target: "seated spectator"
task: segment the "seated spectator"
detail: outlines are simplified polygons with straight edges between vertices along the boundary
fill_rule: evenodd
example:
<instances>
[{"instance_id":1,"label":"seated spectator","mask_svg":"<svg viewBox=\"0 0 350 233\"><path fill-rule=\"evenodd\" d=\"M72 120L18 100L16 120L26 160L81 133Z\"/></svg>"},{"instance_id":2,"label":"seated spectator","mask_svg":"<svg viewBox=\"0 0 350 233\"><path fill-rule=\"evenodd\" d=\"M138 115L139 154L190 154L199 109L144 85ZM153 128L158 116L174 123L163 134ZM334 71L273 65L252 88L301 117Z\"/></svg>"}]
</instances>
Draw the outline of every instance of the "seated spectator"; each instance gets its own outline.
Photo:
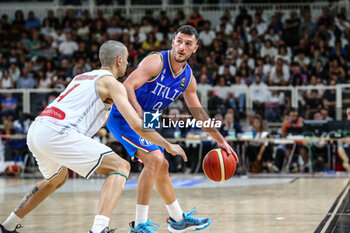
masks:
<instances>
[{"instance_id":1,"label":"seated spectator","mask_svg":"<svg viewBox=\"0 0 350 233\"><path fill-rule=\"evenodd\" d=\"M15 82L12 77L10 77L8 69L5 69L2 74L0 85L0 89L10 89L15 88Z\"/></svg>"},{"instance_id":2,"label":"seated spectator","mask_svg":"<svg viewBox=\"0 0 350 233\"><path fill-rule=\"evenodd\" d=\"M284 29L283 38L286 43L287 46L293 47L297 45L298 45L299 39L299 34L300 20L297 15L296 11L292 10L290 12L290 18L287 19L284 24Z\"/></svg>"},{"instance_id":3,"label":"seated spectator","mask_svg":"<svg viewBox=\"0 0 350 233\"><path fill-rule=\"evenodd\" d=\"M41 89L51 88L52 82L52 81L51 77L48 77L46 76L44 71L43 70L39 70L38 73L37 81L36 86L36 88Z\"/></svg>"},{"instance_id":4,"label":"seated spectator","mask_svg":"<svg viewBox=\"0 0 350 233\"><path fill-rule=\"evenodd\" d=\"M291 66L292 76L291 74L290 83L294 86L299 86L306 85L308 81L308 79L307 74L303 71L302 67L298 64L299 63L293 62ZM297 80L298 79L300 80Z\"/></svg>"},{"instance_id":5,"label":"seated spectator","mask_svg":"<svg viewBox=\"0 0 350 233\"><path fill-rule=\"evenodd\" d=\"M47 20L49 21L50 25L50 27L54 28L59 25L59 20L58 18L54 16L54 12L53 10L49 10L47 13L47 17L44 18L44 21ZM42 24L45 25L44 23Z\"/></svg>"},{"instance_id":6,"label":"seated spectator","mask_svg":"<svg viewBox=\"0 0 350 233\"><path fill-rule=\"evenodd\" d=\"M201 40L204 47L205 48L209 48L211 45L213 41L216 36L215 32L210 28L211 24L210 21L205 21L204 25L204 29L199 34L199 39Z\"/></svg>"},{"instance_id":7,"label":"seated spectator","mask_svg":"<svg viewBox=\"0 0 350 233\"><path fill-rule=\"evenodd\" d=\"M274 60L276 61L281 58L285 64L289 65L291 62L291 58L288 53L287 50L286 46L285 45L281 45L278 50L278 55L276 55Z\"/></svg>"},{"instance_id":8,"label":"seated spectator","mask_svg":"<svg viewBox=\"0 0 350 233\"><path fill-rule=\"evenodd\" d=\"M17 88L22 89L20 88L27 89L34 88L35 86L35 81L32 74L30 74L28 68L23 68L22 70L22 74L18 80L17 83Z\"/></svg>"},{"instance_id":9,"label":"seated spectator","mask_svg":"<svg viewBox=\"0 0 350 233\"><path fill-rule=\"evenodd\" d=\"M160 42L156 40L155 36L153 32L151 32L147 34L147 38L146 40L142 42L141 48L147 53L149 52L158 50L158 49L160 46Z\"/></svg>"},{"instance_id":10,"label":"seated spectator","mask_svg":"<svg viewBox=\"0 0 350 233\"><path fill-rule=\"evenodd\" d=\"M29 11L28 13L28 17L26 21L25 22L26 26L30 29L34 29L40 27L40 21L39 19L35 17L35 15L33 11Z\"/></svg>"},{"instance_id":11,"label":"seated spectator","mask_svg":"<svg viewBox=\"0 0 350 233\"><path fill-rule=\"evenodd\" d=\"M305 118L308 119L312 119L313 114L318 111L320 111L323 106L323 102L321 97L318 95L318 91L316 90L311 90L311 92L307 97L305 101L305 110L306 110L305 114Z\"/></svg>"},{"instance_id":12,"label":"seated spectator","mask_svg":"<svg viewBox=\"0 0 350 233\"><path fill-rule=\"evenodd\" d=\"M88 63L87 64L83 58L80 58L77 62L75 66L73 68L72 72L72 76L74 77L78 74L77 69L80 68L81 73L85 73L86 72L91 71L91 67Z\"/></svg>"},{"instance_id":13,"label":"seated spectator","mask_svg":"<svg viewBox=\"0 0 350 233\"><path fill-rule=\"evenodd\" d=\"M321 116L322 120L326 120L329 121L333 120L333 118L329 116L329 112L328 109L324 108L323 107L320 111Z\"/></svg>"},{"instance_id":14,"label":"seated spectator","mask_svg":"<svg viewBox=\"0 0 350 233\"><path fill-rule=\"evenodd\" d=\"M225 116L224 117L223 124L219 130L223 137L234 138L236 138L238 135L239 134L243 133L243 131L239 121L236 120L235 117L234 111L230 111L232 112L226 112Z\"/></svg>"},{"instance_id":15,"label":"seated spectator","mask_svg":"<svg viewBox=\"0 0 350 233\"><path fill-rule=\"evenodd\" d=\"M311 75L315 76L319 78L323 81L326 81L327 75L326 69L325 69L323 64L321 60L317 60L315 67L313 67L311 71Z\"/></svg>"},{"instance_id":16,"label":"seated spectator","mask_svg":"<svg viewBox=\"0 0 350 233\"><path fill-rule=\"evenodd\" d=\"M296 142L296 147L294 155L291 161L290 167L286 167L293 172L304 171L309 171L306 167L309 163L309 159L308 150L304 143L305 142L300 142ZM303 123L303 118L299 117L299 112L295 109L290 109L288 114L288 118L283 124L281 128L282 134L283 137L287 136L287 129L291 128L295 128L302 127ZM291 150L292 145L288 144L289 145L283 145L281 144L277 146L276 156L274 164L279 171L283 169L284 160L290 156ZM303 159L299 160L298 155L301 154L302 158Z\"/></svg>"},{"instance_id":17,"label":"seated spectator","mask_svg":"<svg viewBox=\"0 0 350 233\"><path fill-rule=\"evenodd\" d=\"M305 53L301 50L299 50L297 54L298 55L294 57L294 62L298 63L301 67L303 67L304 70L307 70L307 66L308 67L310 63L310 59L306 56L305 57Z\"/></svg>"},{"instance_id":18,"label":"seated spectator","mask_svg":"<svg viewBox=\"0 0 350 233\"><path fill-rule=\"evenodd\" d=\"M277 51L275 47L274 48L271 40L266 40L263 47L261 48L260 53L261 56L264 57L267 55L271 57L269 58L275 59L273 58L277 55Z\"/></svg>"},{"instance_id":19,"label":"seated spectator","mask_svg":"<svg viewBox=\"0 0 350 233\"><path fill-rule=\"evenodd\" d=\"M345 81L345 77L346 75L343 67L339 65L339 61L336 58L331 61L329 69L329 74L330 78L334 80L338 83L340 82L344 82Z\"/></svg>"},{"instance_id":20,"label":"seated spectator","mask_svg":"<svg viewBox=\"0 0 350 233\"><path fill-rule=\"evenodd\" d=\"M315 89L312 89L317 91L317 96L318 98L322 98L324 91L323 87L325 86L321 83L318 83L317 81L317 77L314 75L312 75L310 79L309 87L310 86L315 87ZM306 92L306 97L309 98L311 97L311 89L308 89Z\"/></svg>"},{"instance_id":21,"label":"seated spectator","mask_svg":"<svg viewBox=\"0 0 350 233\"><path fill-rule=\"evenodd\" d=\"M205 87L209 87L211 86L209 81L208 79L208 75L204 74L201 74L200 77L200 79L197 85L198 85L198 88Z\"/></svg>"},{"instance_id":22,"label":"seated spectator","mask_svg":"<svg viewBox=\"0 0 350 233\"><path fill-rule=\"evenodd\" d=\"M40 35L38 31L33 31L32 35L32 39L27 43L26 48L29 52L29 56L32 57L36 56L39 52L42 46L42 42L39 38Z\"/></svg>"},{"instance_id":23,"label":"seated spectator","mask_svg":"<svg viewBox=\"0 0 350 233\"><path fill-rule=\"evenodd\" d=\"M16 65L18 64L12 63L10 65L9 71L9 75L11 79L14 79L12 80L16 83L19 78L21 73L19 67Z\"/></svg>"},{"instance_id":24,"label":"seated spectator","mask_svg":"<svg viewBox=\"0 0 350 233\"><path fill-rule=\"evenodd\" d=\"M61 43L66 41L67 40L66 35L63 31L62 27L58 26L57 25L55 29L51 35L51 36L53 39L55 46L57 46L58 49Z\"/></svg>"},{"instance_id":25,"label":"seated spectator","mask_svg":"<svg viewBox=\"0 0 350 233\"><path fill-rule=\"evenodd\" d=\"M199 30L203 27L204 22L204 18L199 14L198 10L194 10L191 15L187 22L187 23L191 25Z\"/></svg>"},{"instance_id":26,"label":"seated spectator","mask_svg":"<svg viewBox=\"0 0 350 233\"><path fill-rule=\"evenodd\" d=\"M289 69L287 65L283 64L283 60L282 59L278 59L274 67L272 67L269 79L269 85L280 85L285 86L288 84L290 77Z\"/></svg>"},{"instance_id":27,"label":"seated spectator","mask_svg":"<svg viewBox=\"0 0 350 233\"><path fill-rule=\"evenodd\" d=\"M268 30L273 29L276 34L280 36L282 35L283 31L283 24L280 19L281 17L279 13L275 13L275 14L272 18L271 22L268 27Z\"/></svg>"},{"instance_id":28,"label":"seated spectator","mask_svg":"<svg viewBox=\"0 0 350 233\"><path fill-rule=\"evenodd\" d=\"M74 52L78 50L78 44L74 41L72 39L72 35L69 33L66 34L67 40L63 42L59 45L60 60L65 59L69 59L67 60L71 61L73 56Z\"/></svg>"},{"instance_id":29,"label":"seated spectator","mask_svg":"<svg viewBox=\"0 0 350 233\"><path fill-rule=\"evenodd\" d=\"M51 25L49 19L44 19L43 24L43 25L40 29L40 35L45 36L50 35L54 32L54 28Z\"/></svg>"},{"instance_id":30,"label":"seated spectator","mask_svg":"<svg viewBox=\"0 0 350 233\"><path fill-rule=\"evenodd\" d=\"M110 39L116 39L120 37L120 36L123 32L123 31L122 27L118 24L118 21L116 19L112 19L110 25L107 29L107 33L108 33Z\"/></svg>"},{"instance_id":31,"label":"seated spectator","mask_svg":"<svg viewBox=\"0 0 350 233\"><path fill-rule=\"evenodd\" d=\"M332 90L327 90L324 92L323 99L323 104L326 109L328 109L329 112L331 117L335 117L336 98L336 90L334 89L330 89ZM335 87L336 83L335 79L330 81L330 86Z\"/></svg>"},{"instance_id":32,"label":"seated spectator","mask_svg":"<svg viewBox=\"0 0 350 233\"><path fill-rule=\"evenodd\" d=\"M269 167L273 172L272 155L272 148L269 142L259 141L251 141L245 143L246 147L246 155L250 163L250 172L257 173L262 172L264 168L266 169ZM253 126L254 128L252 132L254 139L263 139L268 138L269 132L265 131L264 122L262 118L258 115L254 116Z\"/></svg>"},{"instance_id":33,"label":"seated spectator","mask_svg":"<svg viewBox=\"0 0 350 233\"><path fill-rule=\"evenodd\" d=\"M267 25L263 19L262 20L262 16L260 12L257 12L255 15L255 20L253 24L252 23L252 27L256 28L258 33L258 36L264 36L265 33L267 29Z\"/></svg>"},{"instance_id":34,"label":"seated spectator","mask_svg":"<svg viewBox=\"0 0 350 233\"><path fill-rule=\"evenodd\" d=\"M276 32L275 34L275 30L273 28L269 28L271 29L268 29L268 34L266 34L264 38L266 42L266 40L268 40L272 41L273 44L278 45L278 43L280 39L279 35Z\"/></svg>"},{"instance_id":35,"label":"seated spectator","mask_svg":"<svg viewBox=\"0 0 350 233\"><path fill-rule=\"evenodd\" d=\"M303 18L300 24L299 29L299 36L300 34L301 36L304 29L306 27L311 34L312 37L315 34L316 26L315 22L312 21L311 13L310 9L304 9L303 14Z\"/></svg>"},{"instance_id":36,"label":"seated spectator","mask_svg":"<svg viewBox=\"0 0 350 233\"><path fill-rule=\"evenodd\" d=\"M265 117L268 121L275 122L280 122L282 117L281 117L283 112L286 107L285 93L286 92L282 91L271 90L266 100L265 105Z\"/></svg>"},{"instance_id":37,"label":"seated spectator","mask_svg":"<svg viewBox=\"0 0 350 233\"><path fill-rule=\"evenodd\" d=\"M270 91L268 90L268 86L263 82L262 81L260 76L258 75L256 75L254 81L251 85L251 97L253 104L253 110L263 116L265 115L265 103L270 95Z\"/></svg>"},{"instance_id":38,"label":"seated spectator","mask_svg":"<svg viewBox=\"0 0 350 233\"><path fill-rule=\"evenodd\" d=\"M3 94L4 98L1 101L1 115L4 123L4 119L13 119L17 114L18 99L12 96L12 93L5 93Z\"/></svg>"}]
</instances>

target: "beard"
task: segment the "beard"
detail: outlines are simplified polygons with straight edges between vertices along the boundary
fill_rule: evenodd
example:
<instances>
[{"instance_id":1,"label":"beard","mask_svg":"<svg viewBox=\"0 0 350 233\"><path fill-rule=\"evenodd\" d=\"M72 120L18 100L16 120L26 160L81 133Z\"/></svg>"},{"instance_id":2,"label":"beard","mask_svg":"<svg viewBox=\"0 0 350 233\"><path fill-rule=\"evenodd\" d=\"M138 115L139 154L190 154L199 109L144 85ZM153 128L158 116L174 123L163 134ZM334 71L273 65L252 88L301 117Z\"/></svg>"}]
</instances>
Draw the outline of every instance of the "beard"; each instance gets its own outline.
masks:
<instances>
[{"instance_id":1,"label":"beard","mask_svg":"<svg viewBox=\"0 0 350 233\"><path fill-rule=\"evenodd\" d=\"M179 63L182 63L187 61L191 56L191 53L189 56L182 59L178 59L176 58L176 54L173 55L175 61Z\"/></svg>"}]
</instances>

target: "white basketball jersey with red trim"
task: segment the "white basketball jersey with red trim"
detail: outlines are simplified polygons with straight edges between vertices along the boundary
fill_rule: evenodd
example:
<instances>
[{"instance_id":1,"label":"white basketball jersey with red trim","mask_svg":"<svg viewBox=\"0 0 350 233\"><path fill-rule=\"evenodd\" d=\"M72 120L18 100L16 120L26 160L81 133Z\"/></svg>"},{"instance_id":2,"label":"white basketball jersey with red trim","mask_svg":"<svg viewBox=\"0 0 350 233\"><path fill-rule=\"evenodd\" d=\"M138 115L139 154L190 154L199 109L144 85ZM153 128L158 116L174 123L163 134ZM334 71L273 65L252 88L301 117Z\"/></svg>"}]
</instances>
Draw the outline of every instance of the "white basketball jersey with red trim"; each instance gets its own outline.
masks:
<instances>
[{"instance_id":1,"label":"white basketball jersey with red trim","mask_svg":"<svg viewBox=\"0 0 350 233\"><path fill-rule=\"evenodd\" d=\"M97 90L97 80L104 76L113 76L111 72L102 69L100 70L96 70L78 75L74 78L63 92L48 106L44 110L37 118L37 120L44 121L48 121L56 125L58 131L63 133L69 129L74 129L84 135L91 137L102 127L108 118L112 104L104 104L100 97Z\"/></svg>"}]
</instances>

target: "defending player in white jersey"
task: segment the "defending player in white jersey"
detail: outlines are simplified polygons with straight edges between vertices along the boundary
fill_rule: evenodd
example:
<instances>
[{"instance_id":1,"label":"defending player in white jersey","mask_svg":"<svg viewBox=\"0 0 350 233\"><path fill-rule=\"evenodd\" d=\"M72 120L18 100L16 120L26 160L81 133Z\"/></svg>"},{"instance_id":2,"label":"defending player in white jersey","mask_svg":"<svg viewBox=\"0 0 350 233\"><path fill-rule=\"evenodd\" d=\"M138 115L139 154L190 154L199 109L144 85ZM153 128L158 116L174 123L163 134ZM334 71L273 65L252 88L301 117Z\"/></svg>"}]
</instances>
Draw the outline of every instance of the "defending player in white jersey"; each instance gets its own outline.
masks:
<instances>
[{"instance_id":1,"label":"defending player in white jersey","mask_svg":"<svg viewBox=\"0 0 350 233\"><path fill-rule=\"evenodd\" d=\"M90 233L106 233L115 231L108 228L109 220L113 210L119 199L130 171L129 163L117 155L108 147L90 138L107 122L112 102L116 105L131 127L140 135L150 141L163 147L170 153L174 155L180 155L186 160L186 155L179 145L171 144L153 130L142 130L142 121L128 100L127 93L124 87L116 78L124 75L127 65L128 51L122 43L114 41L107 41L100 47L99 56L102 66L100 70L96 70L76 76L61 95L42 112L31 125L27 137L27 143L29 148L33 153L38 163L39 168L45 179L38 182L24 198L17 207L0 227L0 233L17 233L21 219L39 205L42 201L59 188L68 180L68 168L88 179L95 172L107 176L106 180L101 190L99 205L96 217Z\"/></svg>"}]
</instances>

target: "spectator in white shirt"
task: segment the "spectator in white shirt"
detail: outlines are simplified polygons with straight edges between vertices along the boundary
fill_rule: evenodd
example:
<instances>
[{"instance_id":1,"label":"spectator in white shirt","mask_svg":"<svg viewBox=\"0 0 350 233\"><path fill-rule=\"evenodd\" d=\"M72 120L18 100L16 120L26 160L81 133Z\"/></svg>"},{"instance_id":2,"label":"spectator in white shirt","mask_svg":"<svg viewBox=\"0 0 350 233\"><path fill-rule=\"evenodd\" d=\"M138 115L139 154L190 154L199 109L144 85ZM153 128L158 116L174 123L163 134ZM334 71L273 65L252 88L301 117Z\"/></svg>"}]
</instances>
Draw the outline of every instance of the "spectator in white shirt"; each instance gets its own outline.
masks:
<instances>
[{"instance_id":1,"label":"spectator in white shirt","mask_svg":"<svg viewBox=\"0 0 350 233\"><path fill-rule=\"evenodd\" d=\"M264 45L261 49L260 54L262 57L266 57L264 56L269 55L273 60L274 58L277 54L277 52L276 48L274 48L271 40L266 40Z\"/></svg>"},{"instance_id":2,"label":"spectator in white shirt","mask_svg":"<svg viewBox=\"0 0 350 233\"><path fill-rule=\"evenodd\" d=\"M284 64L282 59L278 59L275 64L275 66L271 69L271 73L269 79L269 84L270 86L275 85L282 85L284 86L288 84L290 76L290 72L288 66Z\"/></svg>"},{"instance_id":3,"label":"spectator in white shirt","mask_svg":"<svg viewBox=\"0 0 350 233\"><path fill-rule=\"evenodd\" d=\"M74 41L72 41L72 37L70 33L67 33L66 38L67 36L67 41L61 43L59 47L59 51L61 55L61 56L71 58L74 52L78 50L78 44Z\"/></svg>"},{"instance_id":4,"label":"spectator in white shirt","mask_svg":"<svg viewBox=\"0 0 350 233\"><path fill-rule=\"evenodd\" d=\"M258 35L259 36L260 36L264 35L267 29L267 25L263 20L261 15L258 11L255 15L255 21L252 27L255 27L257 29Z\"/></svg>"},{"instance_id":5,"label":"spectator in white shirt","mask_svg":"<svg viewBox=\"0 0 350 233\"><path fill-rule=\"evenodd\" d=\"M62 42L66 41L66 34L64 33L63 32L62 28L58 26L56 29L51 35L53 39L56 43L59 46Z\"/></svg>"},{"instance_id":6,"label":"spectator in white shirt","mask_svg":"<svg viewBox=\"0 0 350 233\"><path fill-rule=\"evenodd\" d=\"M200 32L199 37L200 41L201 40L204 47L209 47L212 43L216 36L215 32L214 31L210 29L211 24L210 21L205 21L204 26L204 30Z\"/></svg>"},{"instance_id":7,"label":"spectator in white shirt","mask_svg":"<svg viewBox=\"0 0 350 233\"><path fill-rule=\"evenodd\" d=\"M224 61L224 64L219 67L218 72L219 75L223 75L224 73L224 68L227 67L229 68L229 71L232 76L235 76L236 74L236 68L233 64L232 66L232 60L227 57L226 57Z\"/></svg>"},{"instance_id":8,"label":"spectator in white shirt","mask_svg":"<svg viewBox=\"0 0 350 233\"><path fill-rule=\"evenodd\" d=\"M122 28L118 25L118 21L116 19L112 19L111 22L110 26L107 28L107 32L110 39L117 39L123 32Z\"/></svg>"}]
</instances>

